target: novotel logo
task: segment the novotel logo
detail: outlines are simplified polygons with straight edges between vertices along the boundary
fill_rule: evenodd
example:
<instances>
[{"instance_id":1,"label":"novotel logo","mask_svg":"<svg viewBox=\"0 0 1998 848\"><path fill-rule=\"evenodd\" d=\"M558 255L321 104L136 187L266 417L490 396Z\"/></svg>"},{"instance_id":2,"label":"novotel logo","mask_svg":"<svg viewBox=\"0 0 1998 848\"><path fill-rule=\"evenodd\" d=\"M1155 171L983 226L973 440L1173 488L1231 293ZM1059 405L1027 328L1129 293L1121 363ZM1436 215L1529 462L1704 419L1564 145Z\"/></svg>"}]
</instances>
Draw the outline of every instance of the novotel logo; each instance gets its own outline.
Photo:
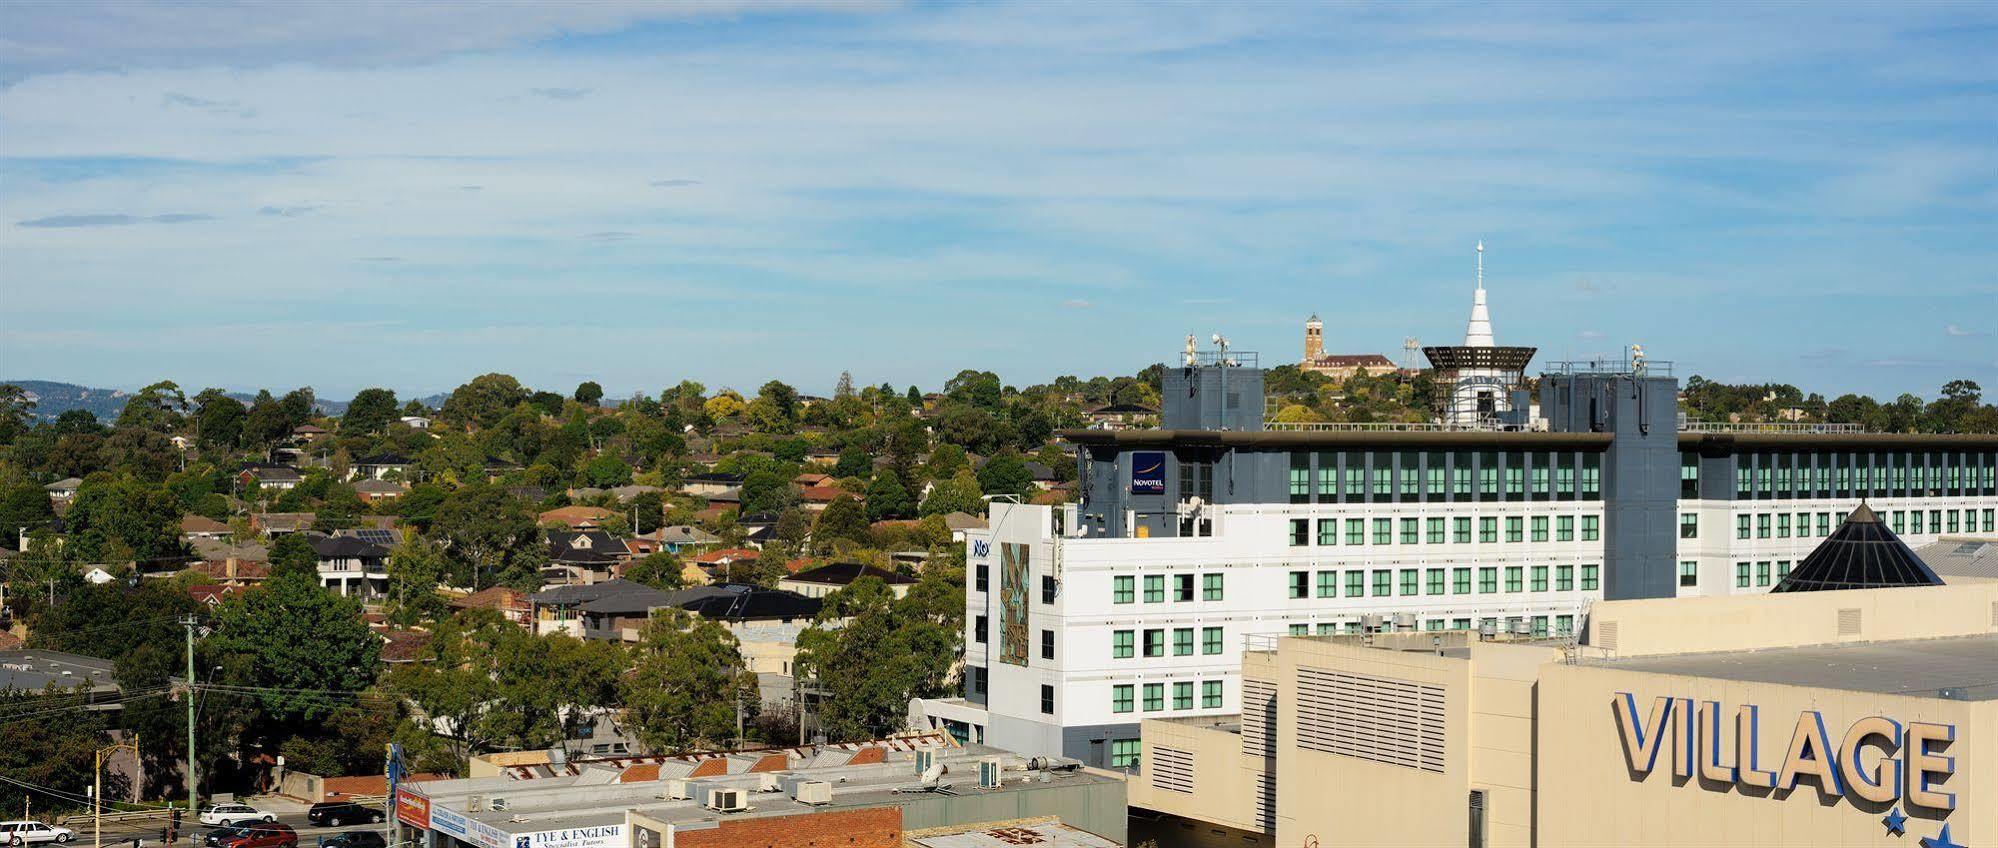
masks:
<instances>
[{"instance_id":1,"label":"novotel logo","mask_svg":"<svg viewBox=\"0 0 1998 848\"><path fill-rule=\"evenodd\" d=\"M977 539L971 541L971 552L973 557L982 558L989 556L990 552L990 540Z\"/></svg>"},{"instance_id":2,"label":"novotel logo","mask_svg":"<svg viewBox=\"0 0 1998 848\"><path fill-rule=\"evenodd\" d=\"M1759 706L1743 704L1734 710L1731 746L1719 702L1658 696L1642 714L1634 694L1619 691L1611 696L1628 764L1637 781L1650 774L1669 745L1672 773L1679 778L1699 777L1703 782L1780 791L1791 791L1805 778L1811 779L1825 798L1845 796L1880 804L1901 800L1907 804L1947 811L1956 809L1956 795L1940 788L1955 772L1955 759L1939 752L1955 740L1955 725L1900 721L1878 716L1861 718L1835 738L1818 710L1803 710L1789 729L1788 741L1781 758L1764 760L1761 739L1762 724Z\"/></svg>"}]
</instances>

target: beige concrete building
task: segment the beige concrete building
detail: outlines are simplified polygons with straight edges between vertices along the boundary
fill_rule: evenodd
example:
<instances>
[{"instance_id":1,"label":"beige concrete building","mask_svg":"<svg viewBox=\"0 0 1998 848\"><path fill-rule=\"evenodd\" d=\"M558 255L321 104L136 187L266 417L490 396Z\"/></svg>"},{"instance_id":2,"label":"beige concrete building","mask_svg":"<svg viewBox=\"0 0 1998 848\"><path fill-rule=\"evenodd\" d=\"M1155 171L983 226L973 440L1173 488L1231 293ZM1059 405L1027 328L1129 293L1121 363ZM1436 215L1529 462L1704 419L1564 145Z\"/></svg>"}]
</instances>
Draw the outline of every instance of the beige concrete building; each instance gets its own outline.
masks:
<instances>
[{"instance_id":1,"label":"beige concrete building","mask_svg":"<svg viewBox=\"0 0 1998 848\"><path fill-rule=\"evenodd\" d=\"M1584 638L1572 642L1453 631L1282 638L1251 646L1244 656L1242 716L1144 722L1140 772L1130 787L1134 840L1148 836L1173 845L1620 846L1904 846L1910 848L1998 845L1998 582L1959 585L1597 603L1591 608Z\"/></svg>"}]
</instances>

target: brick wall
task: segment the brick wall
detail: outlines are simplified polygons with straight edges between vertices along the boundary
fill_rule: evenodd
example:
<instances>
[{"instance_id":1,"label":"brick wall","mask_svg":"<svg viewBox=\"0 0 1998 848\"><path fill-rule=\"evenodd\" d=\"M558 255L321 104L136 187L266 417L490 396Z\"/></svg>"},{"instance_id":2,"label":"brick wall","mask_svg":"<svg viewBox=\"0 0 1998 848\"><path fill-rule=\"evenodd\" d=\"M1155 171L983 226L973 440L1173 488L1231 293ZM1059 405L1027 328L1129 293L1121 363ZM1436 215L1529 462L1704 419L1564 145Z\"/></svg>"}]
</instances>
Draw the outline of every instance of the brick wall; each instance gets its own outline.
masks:
<instances>
[{"instance_id":1,"label":"brick wall","mask_svg":"<svg viewBox=\"0 0 1998 848\"><path fill-rule=\"evenodd\" d=\"M673 837L674 848L902 848L901 808L896 806L828 811L793 815L724 819L717 828L676 831Z\"/></svg>"}]
</instances>

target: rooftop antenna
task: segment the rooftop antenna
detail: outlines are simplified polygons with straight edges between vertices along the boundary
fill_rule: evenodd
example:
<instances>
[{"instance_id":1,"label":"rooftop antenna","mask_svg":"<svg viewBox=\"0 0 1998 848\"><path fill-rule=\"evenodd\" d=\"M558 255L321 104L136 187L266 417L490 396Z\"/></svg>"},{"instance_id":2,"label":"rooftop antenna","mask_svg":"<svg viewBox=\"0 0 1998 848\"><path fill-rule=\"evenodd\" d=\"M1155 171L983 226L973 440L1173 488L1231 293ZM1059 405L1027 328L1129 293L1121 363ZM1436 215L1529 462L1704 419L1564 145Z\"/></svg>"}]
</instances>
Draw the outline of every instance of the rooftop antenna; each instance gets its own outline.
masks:
<instances>
[{"instance_id":1,"label":"rooftop antenna","mask_svg":"<svg viewBox=\"0 0 1998 848\"><path fill-rule=\"evenodd\" d=\"M1416 370L1416 353L1419 349L1419 340L1416 336L1404 337L1403 349L1404 353L1402 368L1409 370Z\"/></svg>"}]
</instances>

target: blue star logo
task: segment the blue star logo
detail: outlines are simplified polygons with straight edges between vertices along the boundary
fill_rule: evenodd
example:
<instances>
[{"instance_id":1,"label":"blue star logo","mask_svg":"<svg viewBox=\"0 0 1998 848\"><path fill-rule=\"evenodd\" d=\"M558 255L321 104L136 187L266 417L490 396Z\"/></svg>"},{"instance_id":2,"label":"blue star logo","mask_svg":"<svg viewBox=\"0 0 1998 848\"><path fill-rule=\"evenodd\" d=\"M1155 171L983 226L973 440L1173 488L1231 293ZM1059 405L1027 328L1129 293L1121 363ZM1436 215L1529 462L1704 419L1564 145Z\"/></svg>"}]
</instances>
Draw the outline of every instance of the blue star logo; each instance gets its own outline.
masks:
<instances>
[{"instance_id":1,"label":"blue star logo","mask_svg":"<svg viewBox=\"0 0 1998 848\"><path fill-rule=\"evenodd\" d=\"M1944 822L1938 836L1932 838L1926 837L1920 839L1921 848L1968 848L1953 841L1951 837L1949 824Z\"/></svg>"},{"instance_id":2,"label":"blue star logo","mask_svg":"<svg viewBox=\"0 0 1998 848\"><path fill-rule=\"evenodd\" d=\"M1882 822L1890 835L1905 835L1905 825L1907 818L1896 806L1883 818Z\"/></svg>"}]
</instances>

